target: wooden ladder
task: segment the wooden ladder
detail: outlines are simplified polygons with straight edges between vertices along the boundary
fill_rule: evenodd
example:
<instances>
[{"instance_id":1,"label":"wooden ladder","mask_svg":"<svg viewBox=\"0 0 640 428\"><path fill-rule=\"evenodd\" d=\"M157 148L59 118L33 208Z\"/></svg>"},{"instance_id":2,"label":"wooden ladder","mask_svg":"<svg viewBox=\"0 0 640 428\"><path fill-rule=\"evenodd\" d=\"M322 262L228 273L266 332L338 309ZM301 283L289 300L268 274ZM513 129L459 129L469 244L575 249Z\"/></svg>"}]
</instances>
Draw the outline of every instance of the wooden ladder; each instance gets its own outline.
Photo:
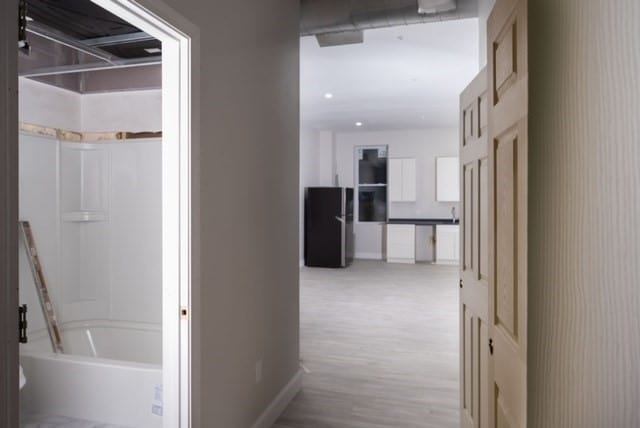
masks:
<instances>
[{"instance_id":1,"label":"wooden ladder","mask_svg":"<svg viewBox=\"0 0 640 428\"><path fill-rule=\"evenodd\" d=\"M64 353L61 333L48 290L42 268L37 251L31 227L29 221L20 221L19 226L23 241L27 257L29 260L34 281L51 341L53 349L55 353Z\"/></svg>"}]
</instances>

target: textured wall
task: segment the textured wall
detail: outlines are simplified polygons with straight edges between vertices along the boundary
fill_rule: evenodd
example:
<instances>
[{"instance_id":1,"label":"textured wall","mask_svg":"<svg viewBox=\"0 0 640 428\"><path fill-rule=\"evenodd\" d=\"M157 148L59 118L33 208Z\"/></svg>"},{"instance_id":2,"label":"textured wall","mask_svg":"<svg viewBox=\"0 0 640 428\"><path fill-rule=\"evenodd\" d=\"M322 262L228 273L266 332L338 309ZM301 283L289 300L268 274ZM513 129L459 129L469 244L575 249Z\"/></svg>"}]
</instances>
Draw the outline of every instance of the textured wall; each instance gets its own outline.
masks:
<instances>
[{"instance_id":1,"label":"textured wall","mask_svg":"<svg viewBox=\"0 0 640 428\"><path fill-rule=\"evenodd\" d=\"M529 427L540 427L639 427L640 423L640 123L640 2L633 0L602 1L598 0L530 0L530 85L529 322Z\"/></svg>"}]
</instances>

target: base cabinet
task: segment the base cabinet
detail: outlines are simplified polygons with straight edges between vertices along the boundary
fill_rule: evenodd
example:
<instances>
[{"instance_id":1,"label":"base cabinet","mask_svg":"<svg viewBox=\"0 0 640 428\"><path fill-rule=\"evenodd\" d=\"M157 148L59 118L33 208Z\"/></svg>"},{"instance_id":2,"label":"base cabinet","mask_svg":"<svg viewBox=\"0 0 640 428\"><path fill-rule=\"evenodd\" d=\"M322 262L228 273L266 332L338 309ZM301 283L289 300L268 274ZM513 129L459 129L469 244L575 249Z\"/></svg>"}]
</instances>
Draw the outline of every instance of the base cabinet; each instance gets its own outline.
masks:
<instances>
[{"instance_id":1,"label":"base cabinet","mask_svg":"<svg viewBox=\"0 0 640 428\"><path fill-rule=\"evenodd\" d=\"M459 240L460 238L458 225L436 225L436 263L447 264L459 264L460 256Z\"/></svg>"},{"instance_id":2,"label":"base cabinet","mask_svg":"<svg viewBox=\"0 0 640 428\"><path fill-rule=\"evenodd\" d=\"M387 256L387 262L394 263L415 263L415 225L395 224L389 224L386 226Z\"/></svg>"}]
</instances>

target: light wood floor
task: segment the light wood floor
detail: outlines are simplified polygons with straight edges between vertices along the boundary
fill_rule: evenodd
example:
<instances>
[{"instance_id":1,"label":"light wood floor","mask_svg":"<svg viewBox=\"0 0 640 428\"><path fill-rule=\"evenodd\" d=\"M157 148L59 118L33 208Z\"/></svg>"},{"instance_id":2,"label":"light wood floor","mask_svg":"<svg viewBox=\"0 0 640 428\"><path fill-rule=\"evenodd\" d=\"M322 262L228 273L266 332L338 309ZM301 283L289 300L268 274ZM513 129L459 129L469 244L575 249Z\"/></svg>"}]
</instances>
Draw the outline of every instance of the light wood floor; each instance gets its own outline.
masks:
<instances>
[{"instance_id":1,"label":"light wood floor","mask_svg":"<svg viewBox=\"0 0 640 428\"><path fill-rule=\"evenodd\" d=\"M359 261L347 269L301 269L301 363L309 372L304 376L303 389L272 428L436 428L459 427L458 344L458 266L419 265L402 265L368 261Z\"/></svg>"}]
</instances>

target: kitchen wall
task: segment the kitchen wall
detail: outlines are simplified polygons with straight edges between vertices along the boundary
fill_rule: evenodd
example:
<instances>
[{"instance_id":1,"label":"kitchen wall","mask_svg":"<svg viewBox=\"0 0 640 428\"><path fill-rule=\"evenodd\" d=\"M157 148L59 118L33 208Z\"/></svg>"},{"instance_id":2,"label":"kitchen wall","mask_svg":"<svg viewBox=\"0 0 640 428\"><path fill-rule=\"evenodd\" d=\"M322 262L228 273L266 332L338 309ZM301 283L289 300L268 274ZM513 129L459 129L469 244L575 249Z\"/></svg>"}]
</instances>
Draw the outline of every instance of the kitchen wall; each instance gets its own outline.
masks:
<instances>
[{"instance_id":1,"label":"kitchen wall","mask_svg":"<svg viewBox=\"0 0 640 428\"><path fill-rule=\"evenodd\" d=\"M451 218L451 209L454 205L459 214L458 203L439 203L435 199L436 156L458 156L459 144L458 128L444 128L442 129L337 133L335 137L335 149L336 169L341 186L354 186L355 147L366 145L388 145L390 158L415 158L417 163L417 202L389 202L389 218ZM356 241L356 258L384 259L385 247L385 229L383 225L367 223L355 223ZM432 227L420 227L417 229L416 254L418 260L433 260Z\"/></svg>"},{"instance_id":2,"label":"kitchen wall","mask_svg":"<svg viewBox=\"0 0 640 428\"><path fill-rule=\"evenodd\" d=\"M528 333L528 427L640 427L640 264L640 120L640 79L640 2L632 0L610 2L577 0L529 0L529 166Z\"/></svg>"}]
</instances>

